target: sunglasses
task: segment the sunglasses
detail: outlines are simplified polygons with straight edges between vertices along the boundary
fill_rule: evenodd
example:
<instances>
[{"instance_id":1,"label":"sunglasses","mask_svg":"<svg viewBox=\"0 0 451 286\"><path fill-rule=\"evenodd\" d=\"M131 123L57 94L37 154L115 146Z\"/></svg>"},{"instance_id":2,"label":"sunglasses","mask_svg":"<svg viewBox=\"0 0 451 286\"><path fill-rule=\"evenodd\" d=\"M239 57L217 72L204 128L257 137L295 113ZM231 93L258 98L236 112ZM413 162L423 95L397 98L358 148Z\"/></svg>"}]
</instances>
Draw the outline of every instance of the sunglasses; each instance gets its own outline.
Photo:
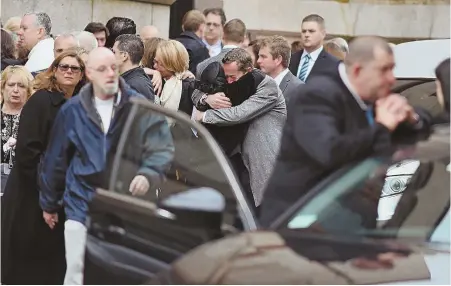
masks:
<instances>
[{"instance_id":1,"label":"sunglasses","mask_svg":"<svg viewBox=\"0 0 451 286\"><path fill-rule=\"evenodd\" d=\"M69 70L69 68L72 72L77 73L82 71L83 69L81 67L77 66L73 66L66 64L58 64L58 68L63 72L65 72Z\"/></svg>"}]
</instances>

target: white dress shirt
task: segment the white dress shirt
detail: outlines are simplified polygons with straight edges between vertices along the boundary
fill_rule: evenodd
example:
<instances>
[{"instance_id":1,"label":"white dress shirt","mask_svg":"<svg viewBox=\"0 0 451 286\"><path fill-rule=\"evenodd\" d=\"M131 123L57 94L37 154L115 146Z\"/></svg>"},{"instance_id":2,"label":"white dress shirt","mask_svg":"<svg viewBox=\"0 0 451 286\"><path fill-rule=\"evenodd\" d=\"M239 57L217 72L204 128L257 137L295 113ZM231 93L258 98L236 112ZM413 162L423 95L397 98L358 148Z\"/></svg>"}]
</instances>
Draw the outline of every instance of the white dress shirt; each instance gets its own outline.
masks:
<instances>
[{"instance_id":1,"label":"white dress shirt","mask_svg":"<svg viewBox=\"0 0 451 286\"><path fill-rule=\"evenodd\" d=\"M54 38L47 38L40 41L33 47L28 56L28 60L25 65L29 72L35 72L40 71L46 69L50 67L54 59Z\"/></svg>"},{"instance_id":2,"label":"white dress shirt","mask_svg":"<svg viewBox=\"0 0 451 286\"><path fill-rule=\"evenodd\" d=\"M221 40L217 41L216 43L212 45L208 44L208 42L204 40L203 39L204 44L205 44L209 51L210 57L216 56L217 55L221 52L222 48L222 44Z\"/></svg>"},{"instance_id":3,"label":"white dress shirt","mask_svg":"<svg viewBox=\"0 0 451 286\"><path fill-rule=\"evenodd\" d=\"M353 96L361 108L362 110L366 111L368 107L365 103L360 97L357 93L355 89L350 82L347 74L346 71L344 63L340 63L338 67L338 69L340 77L344 84Z\"/></svg>"},{"instance_id":4,"label":"white dress shirt","mask_svg":"<svg viewBox=\"0 0 451 286\"><path fill-rule=\"evenodd\" d=\"M275 77L274 79L276 82L278 86L279 86L284 77L286 76L289 71L289 69L286 69L284 70Z\"/></svg>"},{"instance_id":5,"label":"white dress shirt","mask_svg":"<svg viewBox=\"0 0 451 286\"><path fill-rule=\"evenodd\" d=\"M309 54L311 58L308 64L307 74L306 72L305 80L307 79L315 63L323 49L323 48L322 44L318 49L314 51ZM296 76L299 78L300 73L304 62L305 62L306 56L309 53L304 50L302 55L301 58L299 66L297 72Z\"/></svg>"}]
</instances>

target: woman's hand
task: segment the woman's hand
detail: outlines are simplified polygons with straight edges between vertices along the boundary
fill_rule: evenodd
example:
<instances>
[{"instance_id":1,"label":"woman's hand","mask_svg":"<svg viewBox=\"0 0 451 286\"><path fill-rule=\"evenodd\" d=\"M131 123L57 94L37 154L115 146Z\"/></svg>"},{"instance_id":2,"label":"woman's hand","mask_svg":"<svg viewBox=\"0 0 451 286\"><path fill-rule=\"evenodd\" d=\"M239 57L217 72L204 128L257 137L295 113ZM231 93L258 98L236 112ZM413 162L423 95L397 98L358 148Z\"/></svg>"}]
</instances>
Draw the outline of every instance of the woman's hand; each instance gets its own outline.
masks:
<instances>
[{"instance_id":1,"label":"woman's hand","mask_svg":"<svg viewBox=\"0 0 451 286\"><path fill-rule=\"evenodd\" d=\"M156 70L154 70L146 67L144 68L143 68L145 73L150 76L152 76L152 84L154 88L155 93L158 97L160 95L162 88L162 77L160 73Z\"/></svg>"}]
</instances>

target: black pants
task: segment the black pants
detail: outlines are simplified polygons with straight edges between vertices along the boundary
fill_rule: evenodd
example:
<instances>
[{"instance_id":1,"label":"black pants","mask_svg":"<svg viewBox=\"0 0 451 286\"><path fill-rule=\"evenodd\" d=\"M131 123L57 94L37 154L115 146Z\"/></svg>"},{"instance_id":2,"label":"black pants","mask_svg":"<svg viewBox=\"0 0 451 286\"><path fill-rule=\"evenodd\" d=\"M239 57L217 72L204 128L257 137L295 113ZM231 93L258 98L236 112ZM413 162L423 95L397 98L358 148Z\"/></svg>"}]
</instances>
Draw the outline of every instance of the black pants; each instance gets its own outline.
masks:
<instances>
[{"instance_id":1,"label":"black pants","mask_svg":"<svg viewBox=\"0 0 451 286\"><path fill-rule=\"evenodd\" d=\"M254 213L254 217L258 217L259 213L259 207L256 207L255 202L251 188L250 183L250 178L249 173L243 161L240 153L230 156L229 158L231 165L233 168L242 188L244 196L249 206ZM243 229L242 221L238 216L235 225L238 229Z\"/></svg>"}]
</instances>

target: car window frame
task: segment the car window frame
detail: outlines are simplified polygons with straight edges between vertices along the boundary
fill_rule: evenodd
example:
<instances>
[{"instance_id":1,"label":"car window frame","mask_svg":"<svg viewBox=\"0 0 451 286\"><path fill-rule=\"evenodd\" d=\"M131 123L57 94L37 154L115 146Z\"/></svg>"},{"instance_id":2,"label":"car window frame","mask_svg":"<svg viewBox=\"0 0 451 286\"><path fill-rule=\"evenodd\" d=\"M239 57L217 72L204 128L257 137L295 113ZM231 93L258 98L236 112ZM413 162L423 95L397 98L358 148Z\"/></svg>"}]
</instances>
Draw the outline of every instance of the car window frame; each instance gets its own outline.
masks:
<instances>
[{"instance_id":1,"label":"car window frame","mask_svg":"<svg viewBox=\"0 0 451 286\"><path fill-rule=\"evenodd\" d=\"M138 112L139 108L145 108L158 114L172 118L192 128L205 140L207 144L222 170L237 201L238 213L242 220L245 231L252 231L258 229L257 221L246 199L242 188L236 177L234 172L219 145L205 127L194 121L184 113L167 109L145 99L132 98L130 101L132 105L129 115L125 122L123 132L119 140L116 153L114 157L112 170L109 183L109 190L113 190L114 183L119 172L119 168L120 164L114 164L120 161L121 156L127 142L127 136Z\"/></svg>"},{"instance_id":2,"label":"car window frame","mask_svg":"<svg viewBox=\"0 0 451 286\"><path fill-rule=\"evenodd\" d=\"M377 158L374 157L368 157L362 160L348 164L344 166L330 175L325 179L308 191L304 196L299 199L290 207L273 221L268 229L275 230L287 228L289 223L300 210L300 209L305 207L314 197L328 189L328 187L331 183L335 183L339 178L363 162ZM438 140L445 138L449 138L449 132L450 124L439 124L434 126L437 131L437 136ZM416 160L422 160L429 159L434 161L438 160L426 145L424 152L418 157L416 153L411 159ZM381 160L381 164L393 162L391 157L378 157L377 160ZM432 133L425 143L433 144L435 139ZM425 142L417 142L416 146L420 145ZM443 130L447 132L447 136L442 134ZM422 147L416 147L418 152ZM450 144L448 139L447 144Z\"/></svg>"},{"instance_id":3,"label":"car window frame","mask_svg":"<svg viewBox=\"0 0 451 286\"><path fill-rule=\"evenodd\" d=\"M417 78L403 77L400 77L396 78L396 81L407 81L399 85L394 87L392 90L393 93L401 93L418 85L424 84L430 82L432 82L436 80L435 78Z\"/></svg>"}]
</instances>

